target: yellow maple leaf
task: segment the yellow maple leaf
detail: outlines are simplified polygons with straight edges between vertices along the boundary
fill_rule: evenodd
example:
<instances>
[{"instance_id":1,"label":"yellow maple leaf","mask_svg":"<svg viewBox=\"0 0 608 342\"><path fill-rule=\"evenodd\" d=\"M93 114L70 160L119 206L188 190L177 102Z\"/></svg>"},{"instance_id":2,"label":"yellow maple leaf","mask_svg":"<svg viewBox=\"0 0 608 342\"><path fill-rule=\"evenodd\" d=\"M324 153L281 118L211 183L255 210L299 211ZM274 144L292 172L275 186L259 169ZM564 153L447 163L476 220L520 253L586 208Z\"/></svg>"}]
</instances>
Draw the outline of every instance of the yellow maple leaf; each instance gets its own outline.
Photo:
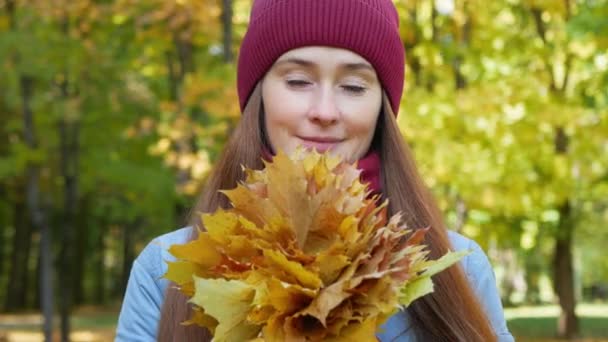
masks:
<instances>
[{"instance_id":1,"label":"yellow maple leaf","mask_svg":"<svg viewBox=\"0 0 608 342\"><path fill-rule=\"evenodd\" d=\"M205 313L218 321L217 327L207 327L215 330L214 340L219 342L224 341L243 341L255 337L258 333L261 327L250 324L245 320L250 309L252 300L255 294L254 288L244 282L238 281L228 281L221 279L207 279L195 277L195 282L196 292L189 301L199 306L205 308Z\"/></svg>"}]
</instances>

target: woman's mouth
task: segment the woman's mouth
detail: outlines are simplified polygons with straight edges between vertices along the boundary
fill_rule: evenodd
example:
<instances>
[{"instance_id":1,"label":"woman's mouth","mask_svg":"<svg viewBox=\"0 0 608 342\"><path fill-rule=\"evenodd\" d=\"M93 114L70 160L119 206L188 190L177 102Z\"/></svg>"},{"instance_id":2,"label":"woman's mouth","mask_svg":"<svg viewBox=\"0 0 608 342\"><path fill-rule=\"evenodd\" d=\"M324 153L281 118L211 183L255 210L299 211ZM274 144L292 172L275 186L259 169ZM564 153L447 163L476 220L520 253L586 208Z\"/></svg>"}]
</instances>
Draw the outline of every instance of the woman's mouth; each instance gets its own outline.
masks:
<instances>
[{"instance_id":1,"label":"woman's mouth","mask_svg":"<svg viewBox=\"0 0 608 342\"><path fill-rule=\"evenodd\" d=\"M315 149L318 153L323 153L334 148L343 141L343 139L331 137L319 137L313 136L311 137L298 137L301 141L302 146L307 149Z\"/></svg>"}]
</instances>

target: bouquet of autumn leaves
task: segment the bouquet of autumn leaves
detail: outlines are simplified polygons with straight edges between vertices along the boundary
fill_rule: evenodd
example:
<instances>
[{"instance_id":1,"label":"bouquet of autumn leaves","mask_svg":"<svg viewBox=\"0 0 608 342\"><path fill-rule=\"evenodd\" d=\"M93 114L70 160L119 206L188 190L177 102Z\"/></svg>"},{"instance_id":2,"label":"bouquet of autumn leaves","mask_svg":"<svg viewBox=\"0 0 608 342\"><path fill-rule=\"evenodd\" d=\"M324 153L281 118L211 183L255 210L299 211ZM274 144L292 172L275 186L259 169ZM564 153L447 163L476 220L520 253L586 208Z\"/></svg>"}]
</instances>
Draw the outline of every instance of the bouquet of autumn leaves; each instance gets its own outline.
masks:
<instances>
[{"instance_id":1,"label":"bouquet of autumn leaves","mask_svg":"<svg viewBox=\"0 0 608 342\"><path fill-rule=\"evenodd\" d=\"M176 283L194 306L193 317L183 324L196 324L206 328L214 335L214 341L374 341L377 330L390 316L433 289L431 277L459 260L467 252L449 253L437 260L426 260L428 252L422 243L426 229L411 230L403 224L400 214L387 218L387 202L377 204L378 197L369 198L367 187L359 181L360 172L356 167L329 155L299 150L290 157L280 152L261 171L245 169L246 179L234 189L223 191L232 204L232 208L201 215L205 230L200 232L197 239L183 245L172 245L169 250L177 259L169 263L166 278Z\"/></svg>"}]
</instances>

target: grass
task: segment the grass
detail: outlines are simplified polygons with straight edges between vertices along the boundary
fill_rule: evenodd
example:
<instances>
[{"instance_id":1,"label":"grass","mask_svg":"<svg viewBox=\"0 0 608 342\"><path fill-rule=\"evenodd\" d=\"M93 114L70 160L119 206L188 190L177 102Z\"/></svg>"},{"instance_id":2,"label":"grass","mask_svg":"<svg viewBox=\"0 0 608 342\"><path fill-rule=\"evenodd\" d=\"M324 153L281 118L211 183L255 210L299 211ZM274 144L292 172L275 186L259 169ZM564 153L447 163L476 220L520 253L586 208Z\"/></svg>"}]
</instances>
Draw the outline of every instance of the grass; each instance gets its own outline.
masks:
<instances>
[{"instance_id":1,"label":"grass","mask_svg":"<svg viewBox=\"0 0 608 342\"><path fill-rule=\"evenodd\" d=\"M100 342L113 341L118 314L116 310L95 308L81 308L74 313L71 320L72 328L72 332L70 338L71 342ZM42 322L42 316L38 313L22 314L0 315L0 342L39 342L43 341L43 336L41 332ZM59 340L59 317L56 313L54 317L54 324L55 328L54 332L53 341Z\"/></svg>"},{"instance_id":2,"label":"grass","mask_svg":"<svg viewBox=\"0 0 608 342\"><path fill-rule=\"evenodd\" d=\"M78 310L72 315L70 322L74 330L79 330L115 329L115 325L119 314L114 310L87 308ZM36 331L41 329L42 325L42 318L39 312L29 314L12 314L6 315L0 314L0 330L15 330ZM55 327L59 328L59 315L57 312L52 319Z\"/></svg>"},{"instance_id":3,"label":"grass","mask_svg":"<svg viewBox=\"0 0 608 342\"><path fill-rule=\"evenodd\" d=\"M556 334L557 319L560 309L554 305L542 306L509 308L505 310L505 316L510 330L518 341L528 342L553 341ZM108 310L96 308L84 308L75 312L71 321L74 331L71 341L78 342L112 341L118 314L115 310ZM42 335L40 334L41 318L39 314L22 314L18 315L0 315L0 341L6 341L33 342L42 341ZM577 311L580 320L582 341L591 342L608 342L608 303L603 304L579 304ZM56 315L55 324L59 323Z\"/></svg>"},{"instance_id":4,"label":"grass","mask_svg":"<svg viewBox=\"0 0 608 342\"><path fill-rule=\"evenodd\" d=\"M509 308L505 310L505 315L510 330L517 340L524 339L550 339L555 337L557 333L556 329L559 312L559 307L555 305L549 305L545 306ZM594 339L602 341L608 341L608 304L579 304L577 308L577 312L579 319L581 337L589 339Z\"/></svg>"},{"instance_id":5,"label":"grass","mask_svg":"<svg viewBox=\"0 0 608 342\"><path fill-rule=\"evenodd\" d=\"M76 316L71 320L76 329L80 328L83 329L107 329L109 328L114 329L118 318L118 314L114 312L106 312L99 314L90 314L86 315Z\"/></svg>"}]
</instances>

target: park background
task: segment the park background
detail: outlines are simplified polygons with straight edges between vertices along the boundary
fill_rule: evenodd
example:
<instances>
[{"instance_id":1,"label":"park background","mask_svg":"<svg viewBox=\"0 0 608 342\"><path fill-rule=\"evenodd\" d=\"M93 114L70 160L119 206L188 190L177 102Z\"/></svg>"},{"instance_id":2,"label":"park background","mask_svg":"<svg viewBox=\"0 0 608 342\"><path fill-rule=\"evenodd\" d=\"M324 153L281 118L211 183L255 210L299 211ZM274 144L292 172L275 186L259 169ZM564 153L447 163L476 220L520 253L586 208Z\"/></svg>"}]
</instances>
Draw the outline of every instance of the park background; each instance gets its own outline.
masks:
<instances>
[{"instance_id":1,"label":"park background","mask_svg":"<svg viewBox=\"0 0 608 342\"><path fill-rule=\"evenodd\" d=\"M53 334L54 339L81 341L110 340L112 336L130 268L139 251L155 236L183 226L189 210L231 131L240 118L235 83L237 51L247 26L251 0L0 0L0 341L38 341ZM608 0L396 0L407 57L406 86L398 118L403 134L413 149L425 180L438 198L449 228L475 239L489 255L496 274L510 328L520 341L572 337L588 340L608 340L608 112Z\"/></svg>"}]
</instances>

